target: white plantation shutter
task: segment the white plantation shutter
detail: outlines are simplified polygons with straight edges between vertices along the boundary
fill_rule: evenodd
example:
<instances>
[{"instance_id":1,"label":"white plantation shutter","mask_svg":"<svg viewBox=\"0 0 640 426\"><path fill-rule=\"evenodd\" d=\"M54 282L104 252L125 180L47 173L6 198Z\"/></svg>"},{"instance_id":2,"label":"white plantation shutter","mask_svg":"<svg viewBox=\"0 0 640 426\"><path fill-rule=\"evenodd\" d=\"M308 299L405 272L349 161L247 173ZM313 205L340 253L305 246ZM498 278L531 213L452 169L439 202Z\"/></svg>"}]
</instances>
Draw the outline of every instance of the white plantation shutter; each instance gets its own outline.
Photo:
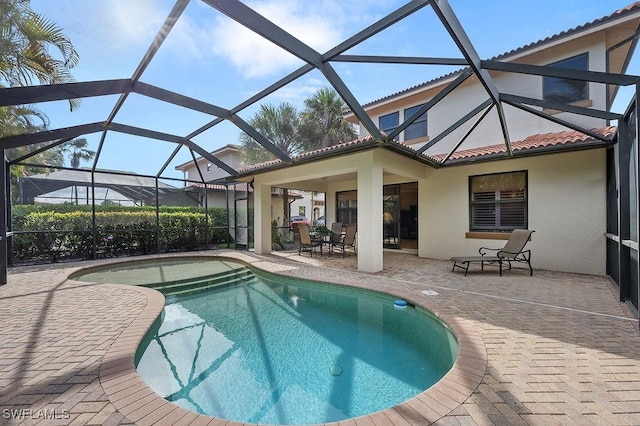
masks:
<instances>
[{"instance_id":1,"label":"white plantation shutter","mask_svg":"<svg viewBox=\"0 0 640 426\"><path fill-rule=\"evenodd\" d=\"M510 231L517 228L527 228L527 202L526 195L527 175L525 171L515 172L470 177L470 194L471 230L484 231Z\"/></svg>"}]
</instances>

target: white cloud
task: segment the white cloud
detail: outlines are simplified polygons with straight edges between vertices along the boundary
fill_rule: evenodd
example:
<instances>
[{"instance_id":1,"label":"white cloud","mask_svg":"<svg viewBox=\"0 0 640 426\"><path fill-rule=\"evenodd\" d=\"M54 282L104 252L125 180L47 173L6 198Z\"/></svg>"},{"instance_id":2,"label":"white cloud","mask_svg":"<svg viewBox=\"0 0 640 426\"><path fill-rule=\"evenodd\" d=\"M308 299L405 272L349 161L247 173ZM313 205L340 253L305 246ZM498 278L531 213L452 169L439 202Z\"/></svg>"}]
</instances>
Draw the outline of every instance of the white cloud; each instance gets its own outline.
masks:
<instances>
[{"instance_id":1,"label":"white cloud","mask_svg":"<svg viewBox=\"0 0 640 426\"><path fill-rule=\"evenodd\" d=\"M192 2L177 23L163 49L168 48L172 53L185 60L203 62L222 59L240 74L240 78L251 78L272 77L297 68L302 65L303 61L202 2ZM323 53L393 9L392 4L399 0L371 0L363 4L333 0L254 0L245 4L284 30L319 52ZM144 4L151 0L136 0ZM129 14L137 14L133 11Z\"/></svg>"},{"instance_id":2,"label":"white cloud","mask_svg":"<svg viewBox=\"0 0 640 426\"><path fill-rule=\"evenodd\" d=\"M142 43L148 45L158 32L168 12L158 7L158 2L153 0L128 0L126 3L119 0L110 0L105 3L105 23L109 29L109 33L112 38L111 41L119 46L121 45L136 44Z\"/></svg>"},{"instance_id":3,"label":"white cloud","mask_svg":"<svg viewBox=\"0 0 640 426\"><path fill-rule=\"evenodd\" d=\"M304 101L317 92L320 88L329 86L328 82L318 79L314 78L294 83L284 87L272 94L270 98L274 103L287 102L302 108Z\"/></svg>"},{"instance_id":4,"label":"white cloud","mask_svg":"<svg viewBox=\"0 0 640 426\"><path fill-rule=\"evenodd\" d=\"M226 58L238 69L245 78L261 77L275 74L282 70L292 68L302 63L298 58L232 20L226 17L216 17L212 32L214 40L211 50L217 55ZM331 48L341 41L343 36L339 23L341 20L339 16L327 14L325 9L315 1L290 1L272 0L252 5L254 10L303 42L321 53Z\"/></svg>"}]
</instances>

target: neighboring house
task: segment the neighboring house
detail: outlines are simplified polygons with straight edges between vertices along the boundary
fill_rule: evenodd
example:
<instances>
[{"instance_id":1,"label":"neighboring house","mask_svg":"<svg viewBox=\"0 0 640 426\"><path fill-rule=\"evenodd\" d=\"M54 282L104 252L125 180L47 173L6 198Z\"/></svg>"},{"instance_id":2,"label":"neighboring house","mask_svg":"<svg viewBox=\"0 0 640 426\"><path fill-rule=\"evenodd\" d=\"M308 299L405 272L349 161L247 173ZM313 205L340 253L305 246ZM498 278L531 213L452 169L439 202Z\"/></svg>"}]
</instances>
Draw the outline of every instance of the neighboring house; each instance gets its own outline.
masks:
<instances>
[{"instance_id":1,"label":"neighboring house","mask_svg":"<svg viewBox=\"0 0 640 426\"><path fill-rule=\"evenodd\" d=\"M202 157L197 157L195 163L191 160L175 167L176 170L182 171L185 179L192 182L209 182L229 177L229 173ZM241 158L241 147L233 144L229 144L211 152L211 154L236 170L241 167L242 163Z\"/></svg>"},{"instance_id":2,"label":"neighboring house","mask_svg":"<svg viewBox=\"0 0 640 426\"><path fill-rule=\"evenodd\" d=\"M176 170L182 171L186 182L184 192L195 206L205 207L205 192L207 207L220 207L234 210L237 203L240 210L247 200L246 193L247 186L241 183L238 187L229 179L229 173L202 157L197 157L195 162L191 161L175 166ZM240 145L229 144L210 153L232 168L238 170L242 165ZM282 201L282 190L275 187L272 191L272 201L269 217L275 219L280 227L284 225L284 207ZM298 191L288 191L289 204L298 202L305 197ZM206 191L204 182L221 181L229 180L226 184L214 183L206 183ZM252 191L250 185L248 191Z\"/></svg>"},{"instance_id":3,"label":"neighboring house","mask_svg":"<svg viewBox=\"0 0 640 426\"><path fill-rule=\"evenodd\" d=\"M512 228L535 229L530 246L534 268L592 274L607 274L608 223L617 212L607 211L607 198L617 194L616 181L637 181L637 172L632 163L614 164L614 160L627 157L638 144L631 132L618 132L608 121L619 116L608 113L617 91L616 86L588 81L624 73L634 51L640 18L640 4L634 4L608 16L516 49L482 64L481 70L466 68L365 105L365 111L380 130L398 142L371 137L362 125L358 140L300 155L288 163L277 160L242 170L239 179L253 182L255 201L255 252L268 253L271 249L268 222L261 215L270 208L271 187L288 187L326 193L326 222L358 223L358 269L372 273L383 269L384 248L415 249L419 257L440 259L475 254L480 246L502 247ZM415 121L397 133L405 118L421 113ZM551 77L530 74L554 74L556 68L576 70ZM635 209L633 195L625 206ZM346 117L360 124L353 114ZM598 71L604 74L584 73L580 71Z\"/></svg>"},{"instance_id":4,"label":"neighboring house","mask_svg":"<svg viewBox=\"0 0 640 426\"><path fill-rule=\"evenodd\" d=\"M203 157L197 157L195 162L191 161L186 162L175 167L176 170L182 171L186 182L185 183L184 191L193 201L195 206L222 207L226 208L229 204L233 208L234 198L233 190L235 185L215 184L207 184L205 192L205 188L204 182L209 182L217 180L223 180L229 177L229 173L219 167ZM238 170L241 166L240 146L231 144L227 145L210 153L231 167ZM205 201L205 194L206 192L206 204Z\"/></svg>"},{"instance_id":5,"label":"neighboring house","mask_svg":"<svg viewBox=\"0 0 640 426\"><path fill-rule=\"evenodd\" d=\"M304 216L308 218L312 224L319 218L325 215L325 208L324 193L319 193L308 191L300 191L300 197L292 202L290 208L291 216L299 215L300 216Z\"/></svg>"}]
</instances>

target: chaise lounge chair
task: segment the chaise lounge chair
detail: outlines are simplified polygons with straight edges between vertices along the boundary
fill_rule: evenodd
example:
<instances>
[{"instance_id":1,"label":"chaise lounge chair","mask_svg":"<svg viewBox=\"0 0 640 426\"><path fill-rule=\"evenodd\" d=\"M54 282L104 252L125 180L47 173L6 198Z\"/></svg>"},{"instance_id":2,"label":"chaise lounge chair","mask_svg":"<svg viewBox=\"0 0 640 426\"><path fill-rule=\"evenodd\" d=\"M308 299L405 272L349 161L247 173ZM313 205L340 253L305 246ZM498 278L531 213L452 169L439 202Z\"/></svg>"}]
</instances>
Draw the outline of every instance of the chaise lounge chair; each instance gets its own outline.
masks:
<instances>
[{"instance_id":1,"label":"chaise lounge chair","mask_svg":"<svg viewBox=\"0 0 640 426\"><path fill-rule=\"evenodd\" d=\"M523 250L531 235L535 231L522 229L515 229L511 234L509 239L503 248L499 249L494 249L483 247L479 249L480 256L452 257L450 260L454 262L452 272L457 268L464 269L466 277L470 263L481 263L481 270L484 270L484 263L498 263L501 277L502 271L503 263L508 262L510 271L512 262L526 263L530 271L530 277L534 273L530 263L531 255L530 250ZM490 251L495 251L495 254L489 254Z\"/></svg>"}]
</instances>

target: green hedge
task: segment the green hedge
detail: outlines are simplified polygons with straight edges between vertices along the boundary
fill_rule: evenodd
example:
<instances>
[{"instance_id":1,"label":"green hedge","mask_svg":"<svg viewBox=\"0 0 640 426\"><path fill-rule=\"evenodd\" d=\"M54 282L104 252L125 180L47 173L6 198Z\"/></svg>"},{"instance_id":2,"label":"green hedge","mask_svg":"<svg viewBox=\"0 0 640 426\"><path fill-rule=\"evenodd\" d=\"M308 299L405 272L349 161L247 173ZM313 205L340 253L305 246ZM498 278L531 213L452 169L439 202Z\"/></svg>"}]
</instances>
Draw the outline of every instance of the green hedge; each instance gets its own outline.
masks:
<instances>
[{"instance_id":1,"label":"green hedge","mask_svg":"<svg viewBox=\"0 0 640 426\"><path fill-rule=\"evenodd\" d=\"M63 256L88 259L93 257L92 206L43 206L19 205L12 207L13 251L14 260L19 261L42 259L49 258L54 261ZM98 255L131 255L156 253L156 207L130 207L96 206L96 227ZM159 243L161 252L198 250L211 245L223 244L231 241L227 228L227 211L222 208L212 208L208 210L208 222L203 208L183 207L161 207L159 215Z\"/></svg>"}]
</instances>

